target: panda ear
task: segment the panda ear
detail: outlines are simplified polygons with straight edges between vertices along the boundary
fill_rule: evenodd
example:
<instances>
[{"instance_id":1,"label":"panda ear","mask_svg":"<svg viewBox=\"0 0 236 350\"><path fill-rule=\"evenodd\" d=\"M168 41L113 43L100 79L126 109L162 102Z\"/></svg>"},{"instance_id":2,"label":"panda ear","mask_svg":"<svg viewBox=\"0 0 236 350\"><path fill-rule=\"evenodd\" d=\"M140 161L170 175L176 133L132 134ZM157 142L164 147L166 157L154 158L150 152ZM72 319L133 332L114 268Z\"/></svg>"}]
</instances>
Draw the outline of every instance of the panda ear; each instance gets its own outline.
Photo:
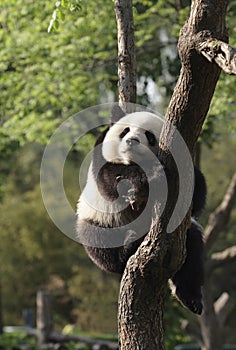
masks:
<instances>
[{"instance_id":1,"label":"panda ear","mask_svg":"<svg viewBox=\"0 0 236 350\"><path fill-rule=\"evenodd\" d=\"M118 121L123 117L125 116L125 114L121 108L117 103L116 105L114 105L112 109L111 114L110 124L112 125L116 123Z\"/></svg>"}]
</instances>

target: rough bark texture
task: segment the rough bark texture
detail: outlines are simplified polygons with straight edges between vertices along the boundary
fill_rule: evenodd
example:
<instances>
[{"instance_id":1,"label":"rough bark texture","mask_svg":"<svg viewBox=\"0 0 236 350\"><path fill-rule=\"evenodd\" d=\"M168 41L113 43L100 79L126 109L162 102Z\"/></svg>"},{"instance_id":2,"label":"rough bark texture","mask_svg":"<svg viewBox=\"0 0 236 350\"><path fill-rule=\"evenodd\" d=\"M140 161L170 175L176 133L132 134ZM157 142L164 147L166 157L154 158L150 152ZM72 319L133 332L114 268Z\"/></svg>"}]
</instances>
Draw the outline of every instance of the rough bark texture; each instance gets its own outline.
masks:
<instances>
[{"instance_id":1,"label":"rough bark texture","mask_svg":"<svg viewBox=\"0 0 236 350\"><path fill-rule=\"evenodd\" d=\"M225 20L227 0L193 0L189 19L181 31L179 42L179 52L182 64L181 72L166 114L166 123L160 141L160 159L166 170L169 195L165 211L161 218L156 217L152 228L147 237L134 256L130 258L123 276L121 283L119 306L119 331L120 349L124 350L147 349L164 350L163 324L163 298L168 279L176 272L184 261L185 253L185 236L186 228L189 224L189 214L175 232L167 233L167 228L178 194L178 178L170 150L174 137L172 125L177 127L185 141L192 155L212 98L221 69L214 63L209 62L199 51L200 44L212 38L222 41L227 40L225 25ZM130 55L122 54L119 48L119 93L121 102L134 102L129 94L124 93L125 87L129 86L126 79L130 79L130 72L125 73L123 65L130 64ZM124 15L125 7L130 5L131 1L115 1L116 10ZM119 34L123 26L119 21L121 16L117 15L119 44L127 42ZM126 23L130 29L133 23Z\"/></svg>"},{"instance_id":2,"label":"rough bark texture","mask_svg":"<svg viewBox=\"0 0 236 350\"><path fill-rule=\"evenodd\" d=\"M126 109L132 106L126 103L136 103L136 58L135 54L134 31L134 27L132 5L132 0L115 0L115 10L117 23L118 37L118 79L119 99L119 103L122 109L126 112L130 112L131 111Z\"/></svg>"},{"instance_id":3,"label":"rough bark texture","mask_svg":"<svg viewBox=\"0 0 236 350\"><path fill-rule=\"evenodd\" d=\"M222 266L228 263L236 261L236 246L232 246L220 252L210 253L210 251L217 239L221 231L226 225L230 219L230 215L234 206L236 199L236 173L235 173L230 183L222 202L210 216L204 234L206 242L206 253L205 278L205 283L203 288L204 306L204 312L199 319L199 324L194 324L190 321L184 322L183 326L189 334L195 338L202 347L203 350L222 350L224 343L224 327L228 317L235 306L235 301L231 298L229 294L225 292L215 301L212 291L212 274L217 267Z\"/></svg>"},{"instance_id":4,"label":"rough bark texture","mask_svg":"<svg viewBox=\"0 0 236 350\"><path fill-rule=\"evenodd\" d=\"M212 39L208 40L200 45L199 50L210 62L215 62L228 74L235 75L236 73L236 50L226 43L218 40L215 40L211 38Z\"/></svg>"}]
</instances>

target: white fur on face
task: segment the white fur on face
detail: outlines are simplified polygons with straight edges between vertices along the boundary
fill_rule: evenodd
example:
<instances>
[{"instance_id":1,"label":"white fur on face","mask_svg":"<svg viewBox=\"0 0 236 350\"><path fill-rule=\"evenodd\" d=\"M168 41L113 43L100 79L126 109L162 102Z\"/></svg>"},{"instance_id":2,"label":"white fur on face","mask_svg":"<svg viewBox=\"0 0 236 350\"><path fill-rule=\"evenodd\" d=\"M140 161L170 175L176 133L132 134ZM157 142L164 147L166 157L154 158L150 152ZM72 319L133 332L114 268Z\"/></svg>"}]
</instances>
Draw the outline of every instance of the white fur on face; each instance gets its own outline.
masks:
<instances>
[{"instance_id":1,"label":"white fur on face","mask_svg":"<svg viewBox=\"0 0 236 350\"><path fill-rule=\"evenodd\" d=\"M105 160L109 162L129 164L132 161L139 161L145 158L149 157L151 151L156 153L158 148L158 142L160 135L163 123L161 119L154 114L146 112L136 112L125 116L122 118L115 124L111 127L107 133L103 142L102 149L103 156ZM154 147L150 147L146 136L144 131L149 131L153 133L156 137L157 143ZM127 143L127 139L133 139L137 140L136 144L132 146ZM124 129L129 128L129 132L122 138L120 136Z\"/></svg>"}]
</instances>

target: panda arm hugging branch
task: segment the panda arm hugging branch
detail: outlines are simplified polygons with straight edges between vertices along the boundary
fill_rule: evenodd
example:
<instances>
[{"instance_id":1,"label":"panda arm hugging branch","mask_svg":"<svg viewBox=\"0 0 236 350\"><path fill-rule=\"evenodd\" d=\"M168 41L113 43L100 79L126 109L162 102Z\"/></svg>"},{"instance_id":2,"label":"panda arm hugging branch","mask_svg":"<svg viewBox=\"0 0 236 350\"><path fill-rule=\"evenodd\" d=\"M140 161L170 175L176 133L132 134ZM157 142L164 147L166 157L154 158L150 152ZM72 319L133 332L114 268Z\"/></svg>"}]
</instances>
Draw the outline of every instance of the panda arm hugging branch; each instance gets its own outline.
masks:
<instances>
[{"instance_id":1,"label":"panda arm hugging branch","mask_svg":"<svg viewBox=\"0 0 236 350\"><path fill-rule=\"evenodd\" d=\"M77 221L76 228L78 240L82 243L91 259L102 269L111 272L122 274L129 258L137 249L150 229L153 215L153 203L163 199L163 181L152 182L153 170L157 179L161 168L157 158L159 139L163 121L153 114L146 112L137 112L125 115L117 106L112 113L111 124L98 138L93 151L93 155L88 174L87 183L78 202L77 211ZM186 259L182 267L171 279L172 292L182 304L198 315L203 311L201 288L203 284L203 251L202 228L194 218L198 215L205 205L206 193L206 187L204 175L195 167L195 181L194 185L191 226L186 233Z\"/></svg>"}]
</instances>

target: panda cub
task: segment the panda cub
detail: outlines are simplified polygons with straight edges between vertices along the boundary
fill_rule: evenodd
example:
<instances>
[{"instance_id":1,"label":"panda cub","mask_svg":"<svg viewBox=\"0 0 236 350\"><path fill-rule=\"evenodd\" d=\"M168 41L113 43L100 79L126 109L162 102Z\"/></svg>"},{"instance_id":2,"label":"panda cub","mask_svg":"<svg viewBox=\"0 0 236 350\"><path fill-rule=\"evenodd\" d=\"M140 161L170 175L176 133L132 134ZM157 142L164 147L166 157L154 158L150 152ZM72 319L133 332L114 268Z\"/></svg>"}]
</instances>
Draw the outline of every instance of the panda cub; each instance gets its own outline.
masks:
<instances>
[{"instance_id":1,"label":"panda cub","mask_svg":"<svg viewBox=\"0 0 236 350\"><path fill-rule=\"evenodd\" d=\"M112 113L110 126L99 136L95 144L86 184L77 205L77 221L76 228L78 240L83 244L89 256L101 269L111 272L122 274L130 256L134 254L148 232L150 227L153 215L153 205L155 198L165 203L165 182L160 182L161 186L155 185L153 169L160 170L160 178L164 177L162 168L158 162L157 156L159 139L163 123L158 117L151 113L145 112L137 112L125 115L117 106ZM193 312L200 315L203 307L202 302L201 287L203 283L203 243L201 226L193 219L204 207L206 195L206 186L204 177L199 170L195 168L195 179L193 199L191 227L187 230L186 249L186 260L182 267L171 279L173 292L179 301ZM154 200L150 206L150 196Z\"/></svg>"}]
</instances>

